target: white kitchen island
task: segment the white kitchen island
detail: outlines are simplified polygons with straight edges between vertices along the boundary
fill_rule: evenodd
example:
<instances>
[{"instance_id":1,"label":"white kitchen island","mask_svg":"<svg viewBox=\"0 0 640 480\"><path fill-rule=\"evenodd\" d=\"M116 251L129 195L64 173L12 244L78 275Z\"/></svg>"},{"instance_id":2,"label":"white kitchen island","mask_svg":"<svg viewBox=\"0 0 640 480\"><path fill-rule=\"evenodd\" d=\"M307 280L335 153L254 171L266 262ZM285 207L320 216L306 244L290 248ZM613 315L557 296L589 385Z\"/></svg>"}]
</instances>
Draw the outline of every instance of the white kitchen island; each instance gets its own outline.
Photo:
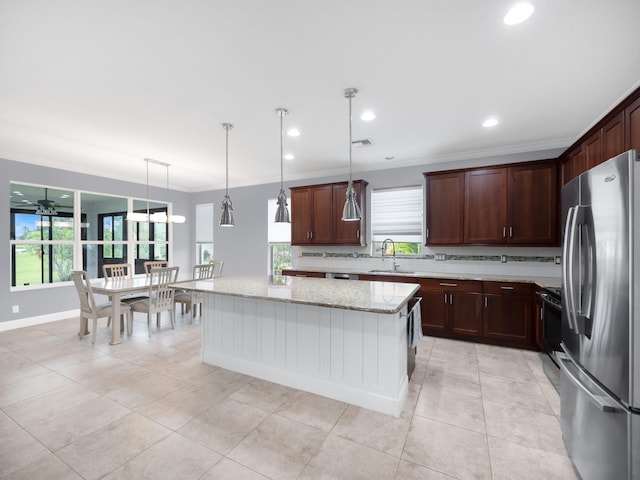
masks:
<instances>
[{"instance_id":1,"label":"white kitchen island","mask_svg":"<svg viewBox=\"0 0 640 480\"><path fill-rule=\"evenodd\" d=\"M400 415L408 390L407 363L407 305L420 285L385 282L353 281L314 278L253 276L234 276L180 283L180 288L204 293L202 324L202 360L206 363L396 416Z\"/></svg>"}]
</instances>

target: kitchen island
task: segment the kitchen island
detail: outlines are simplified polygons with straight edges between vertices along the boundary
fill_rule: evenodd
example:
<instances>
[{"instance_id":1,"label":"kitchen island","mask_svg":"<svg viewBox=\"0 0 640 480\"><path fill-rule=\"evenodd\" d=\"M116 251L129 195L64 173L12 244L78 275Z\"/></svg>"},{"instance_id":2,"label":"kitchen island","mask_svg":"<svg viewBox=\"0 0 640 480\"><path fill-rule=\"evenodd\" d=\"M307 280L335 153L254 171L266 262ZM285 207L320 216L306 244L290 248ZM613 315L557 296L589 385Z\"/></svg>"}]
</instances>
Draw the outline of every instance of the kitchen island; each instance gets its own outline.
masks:
<instances>
[{"instance_id":1,"label":"kitchen island","mask_svg":"<svg viewBox=\"0 0 640 480\"><path fill-rule=\"evenodd\" d=\"M396 416L400 415L408 390L407 365L407 324L408 302L419 288L418 284L359 281L346 282L341 280L247 275L226 277L180 283L180 288L204 293L202 324L202 360L206 363Z\"/></svg>"}]
</instances>

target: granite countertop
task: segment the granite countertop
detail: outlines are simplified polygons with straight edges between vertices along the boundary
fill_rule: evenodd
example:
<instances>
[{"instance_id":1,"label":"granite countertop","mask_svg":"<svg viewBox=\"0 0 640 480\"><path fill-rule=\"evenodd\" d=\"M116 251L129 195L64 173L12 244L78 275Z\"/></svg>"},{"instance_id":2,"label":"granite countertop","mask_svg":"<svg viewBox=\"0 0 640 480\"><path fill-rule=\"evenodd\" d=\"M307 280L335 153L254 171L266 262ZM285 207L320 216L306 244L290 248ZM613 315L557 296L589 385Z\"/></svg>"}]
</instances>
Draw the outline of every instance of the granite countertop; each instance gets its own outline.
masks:
<instances>
[{"instance_id":1,"label":"granite countertop","mask_svg":"<svg viewBox=\"0 0 640 480\"><path fill-rule=\"evenodd\" d=\"M181 282L178 286L182 289L242 297L311 305L386 314L397 314L419 289L419 284L406 283L361 281L353 282L343 280L285 276L247 275L239 275L186 282Z\"/></svg>"},{"instance_id":2,"label":"granite countertop","mask_svg":"<svg viewBox=\"0 0 640 480\"><path fill-rule=\"evenodd\" d=\"M285 270L325 273L390 276L413 277L417 279L423 278L487 281L506 282L532 283L542 287L562 287L562 279L558 277L536 277L521 275L493 274L463 273L447 272L405 271L401 269L397 271L377 270L367 270L350 268L334 267L300 267Z\"/></svg>"}]
</instances>

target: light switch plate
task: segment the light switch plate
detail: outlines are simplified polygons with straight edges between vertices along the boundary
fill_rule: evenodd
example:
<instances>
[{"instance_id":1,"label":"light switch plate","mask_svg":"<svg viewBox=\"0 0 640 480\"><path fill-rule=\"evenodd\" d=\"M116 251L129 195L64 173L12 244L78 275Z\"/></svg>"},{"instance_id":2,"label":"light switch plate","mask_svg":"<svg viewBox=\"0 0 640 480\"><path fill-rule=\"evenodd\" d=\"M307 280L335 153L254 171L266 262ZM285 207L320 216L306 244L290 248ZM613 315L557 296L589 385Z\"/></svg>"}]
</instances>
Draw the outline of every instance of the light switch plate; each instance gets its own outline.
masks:
<instances>
[{"instance_id":1,"label":"light switch plate","mask_svg":"<svg viewBox=\"0 0 640 480\"><path fill-rule=\"evenodd\" d=\"M507 255L501 255L501 263L507 263L508 257L507 259Z\"/></svg>"}]
</instances>

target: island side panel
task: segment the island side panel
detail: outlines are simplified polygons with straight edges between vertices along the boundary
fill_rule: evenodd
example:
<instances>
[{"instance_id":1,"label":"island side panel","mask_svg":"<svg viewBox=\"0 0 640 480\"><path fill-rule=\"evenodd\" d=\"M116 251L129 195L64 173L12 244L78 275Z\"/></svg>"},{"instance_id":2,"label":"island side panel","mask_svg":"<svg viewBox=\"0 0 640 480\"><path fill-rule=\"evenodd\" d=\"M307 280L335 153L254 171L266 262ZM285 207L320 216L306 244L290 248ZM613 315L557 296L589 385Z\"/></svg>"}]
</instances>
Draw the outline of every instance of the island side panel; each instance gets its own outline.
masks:
<instances>
[{"instance_id":1,"label":"island side panel","mask_svg":"<svg viewBox=\"0 0 640 480\"><path fill-rule=\"evenodd\" d=\"M206 292L203 311L203 361L217 366L393 415L399 416L407 394L408 387L406 369L406 318L396 314L383 314L215 294Z\"/></svg>"}]
</instances>

